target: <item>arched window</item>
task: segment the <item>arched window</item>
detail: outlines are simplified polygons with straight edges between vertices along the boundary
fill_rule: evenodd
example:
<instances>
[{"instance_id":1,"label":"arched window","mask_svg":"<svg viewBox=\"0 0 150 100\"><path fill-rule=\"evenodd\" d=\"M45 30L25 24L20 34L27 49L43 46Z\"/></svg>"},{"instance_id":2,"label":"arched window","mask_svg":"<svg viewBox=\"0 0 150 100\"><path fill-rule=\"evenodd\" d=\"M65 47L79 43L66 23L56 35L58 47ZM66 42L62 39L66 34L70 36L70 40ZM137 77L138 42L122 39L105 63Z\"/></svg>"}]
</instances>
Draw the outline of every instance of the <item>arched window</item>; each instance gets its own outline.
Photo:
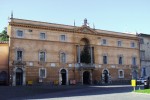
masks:
<instances>
[{"instance_id":1,"label":"arched window","mask_svg":"<svg viewBox=\"0 0 150 100\"><path fill-rule=\"evenodd\" d=\"M65 53L61 53L60 56L60 60L62 63L66 63L66 54Z\"/></svg>"}]
</instances>

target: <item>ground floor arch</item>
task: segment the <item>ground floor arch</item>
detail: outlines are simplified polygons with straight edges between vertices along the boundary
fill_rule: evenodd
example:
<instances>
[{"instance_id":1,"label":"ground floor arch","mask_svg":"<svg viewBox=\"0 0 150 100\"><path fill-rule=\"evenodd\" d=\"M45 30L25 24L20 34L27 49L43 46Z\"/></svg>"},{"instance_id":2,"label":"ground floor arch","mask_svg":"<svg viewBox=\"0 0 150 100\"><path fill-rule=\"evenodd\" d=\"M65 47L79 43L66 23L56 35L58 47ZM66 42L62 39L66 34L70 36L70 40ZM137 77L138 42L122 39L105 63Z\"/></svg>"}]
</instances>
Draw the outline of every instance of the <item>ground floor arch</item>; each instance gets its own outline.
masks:
<instances>
[{"instance_id":1,"label":"ground floor arch","mask_svg":"<svg viewBox=\"0 0 150 100\"><path fill-rule=\"evenodd\" d=\"M106 84L110 82L110 74L108 69L103 69L102 72L102 83L106 83Z\"/></svg>"},{"instance_id":2,"label":"ground floor arch","mask_svg":"<svg viewBox=\"0 0 150 100\"><path fill-rule=\"evenodd\" d=\"M23 68L15 67L13 70L12 74L11 72L12 80L12 85L15 86L22 85L26 85L26 77L25 68Z\"/></svg>"},{"instance_id":3,"label":"ground floor arch","mask_svg":"<svg viewBox=\"0 0 150 100\"><path fill-rule=\"evenodd\" d=\"M84 71L83 74L83 84L87 85L91 84L90 72L88 71Z\"/></svg>"},{"instance_id":4,"label":"ground floor arch","mask_svg":"<svg viewBox=\"0 0 150 100\"><path fill-rule=\"evenodd\" d=\"M68 85L68 70L66 69L60 69L59 74L59 85Z\"/></svg>"}]
</instances>

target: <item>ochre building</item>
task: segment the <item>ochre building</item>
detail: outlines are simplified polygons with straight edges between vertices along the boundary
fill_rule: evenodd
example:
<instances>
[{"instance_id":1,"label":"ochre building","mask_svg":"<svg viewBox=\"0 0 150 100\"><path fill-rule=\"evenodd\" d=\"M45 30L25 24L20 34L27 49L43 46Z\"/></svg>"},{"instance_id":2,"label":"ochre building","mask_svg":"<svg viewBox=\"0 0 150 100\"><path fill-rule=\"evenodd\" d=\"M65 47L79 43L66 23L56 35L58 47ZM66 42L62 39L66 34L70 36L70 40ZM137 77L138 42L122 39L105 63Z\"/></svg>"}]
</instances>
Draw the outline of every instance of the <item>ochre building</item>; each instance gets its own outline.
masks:
<instances>
[{"instance_id":1,"label":"ochre building","mask_svg":"<svg viewBox=\"0 0 150 100\"><path fill-rule=\"evenodd\" d=\"M8 83L8 78L9 76L8 77L9 72L8 63L9 49L9 45L8 41L0 41L0 85L7 85Z\"/></svg>"},{"instance_id":2,"label":"ochre building","mask_svg":"<svg viewBox=\"0 0 150 100\"><path fill-rule=\"evenodd\" d=\"M124 33L109 31L92 28L88 26L87 19L84 20L83 25L79 26L74 26L43 22L28 20L21 19L11 18L8 27L8 33L10 37L10 48L9 65L10 81L13 86L18 85L26 85L30 80L35 84L40 82L50 84L68 85L71 84L106 84L118 82L125 82L133 78L137 78L139 67L140 69L139 55L138 36Z\"/></svg>"}]
</instances>

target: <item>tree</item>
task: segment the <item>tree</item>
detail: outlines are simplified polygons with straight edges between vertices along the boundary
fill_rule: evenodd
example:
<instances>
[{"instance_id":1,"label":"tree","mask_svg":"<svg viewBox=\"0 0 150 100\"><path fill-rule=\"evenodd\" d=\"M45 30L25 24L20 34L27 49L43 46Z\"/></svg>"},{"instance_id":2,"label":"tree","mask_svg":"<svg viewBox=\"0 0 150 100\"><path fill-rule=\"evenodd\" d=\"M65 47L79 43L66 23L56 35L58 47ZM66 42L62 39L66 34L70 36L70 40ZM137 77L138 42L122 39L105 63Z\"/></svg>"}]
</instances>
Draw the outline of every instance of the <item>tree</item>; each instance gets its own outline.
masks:
<instances>
[{"instance_id":1,"label":"tree","mask_svg":"<svg viewBox=\"0 0 150 100\"><path fill-rule=\"evenodd\" d=\"M86 63L87 64L91 63L91 55L90 57L89 47L88 46L84 46L83 51L81 53L81 63Z\"/></svg>"},{"instance_id":2,"label":"tree","mask_svg":"<svg viewBox=\"0 0 150 100\"><path fill-rule=\"evenodd\" d=\"M5 28L0 34L0 41L9 41L9 36L7 34L7 30L6 32L7 28Z\"/></svg>"}]
</instances>

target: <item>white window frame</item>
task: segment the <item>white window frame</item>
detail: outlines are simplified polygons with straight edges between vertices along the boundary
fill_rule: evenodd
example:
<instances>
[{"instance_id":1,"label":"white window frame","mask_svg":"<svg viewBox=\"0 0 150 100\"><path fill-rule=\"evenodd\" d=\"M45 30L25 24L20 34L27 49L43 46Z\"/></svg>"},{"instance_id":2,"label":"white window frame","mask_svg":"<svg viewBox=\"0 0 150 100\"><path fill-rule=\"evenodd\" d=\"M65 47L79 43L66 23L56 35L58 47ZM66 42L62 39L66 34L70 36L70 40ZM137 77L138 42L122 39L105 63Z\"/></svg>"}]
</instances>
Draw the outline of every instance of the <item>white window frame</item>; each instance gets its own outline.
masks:
<instances>
[{"instance_id":1,"label":"white window frame","mask_svg":"<svg viewBox=\"0 0 150 100\"><path fill-rule=\"evenodd\" d=\"M60 54L60 62L62 63L66 63L67 59L67 57L66 53L62 52ZM62 55L63 53L65 58L63 62Z\"/></svg>"},{"instance_id":2,"label":"white window frame","mask_svg":"<svg viewBox=\"0 0 150 100\"><path fill-rule=\"evenodd\" d=\"M118 69L118 78L124 78L124 70L120 69L119 71ZM121 77L120 72L122 72L122 76Z\"/></svg>"},{"instance_id":3,"label":"white window frame","mask_svg":"<svg viewBox=\"0 0 150 100\"><path fill-rule=\"evenodd\" d=\"M60 41L65 42L67 40L67 36L63 34L64 35L60 35ZM64 39L61 38L64 36Z\"/></svg>"},{"instance_id":4,"label":"white window frame","mask_svg":"<svg viewBox=\"0 0 150 100\"><path fill-rule=\"evenodd\" d=\"M20 29L16 30L16 37L21 38L25 37L24 36L24 31ZM22 31L22 36L20 36L18 35L18 31Z\"/></svg>"},{"instance_id":5,"label":"white window frame","mask_svg":"<svg viewBox=\"0 0 150 100\"><path fill-rule=\"evenodd\" d=\"M108 64L108 56L106 55L104 55L102 56L103 64L105 64L104 61L104 56L106 56L106 64Z\"/></svg>"},{"instance_id":6,"label":"white window frame","mask_svg":"<svg viewBox=\"0 0 150 100\"><path fill-rule=\"evenodd\" d=\"M41 32L40 34L40 38L41 40L45 40L46 38L46 33L45 32ZM44 33L44 39L42 36Z\"/></svg>"},{"instance_id":7,"label":"white window frame","mask_svg":"<svg viewBox=\"0 0 150 100\"><path fill-rule=\"evenodd\" d=\"M135 48L136 46L135 42L132 41L130 44L131 48ZM133 44L134 44L134 45L133 46Z\"/></svg>"},{"instance_id":8,"label":"white window frame","mask_svg":"<svg viewBox=\"0 0 150 100\"><path fill-rule=\"evenodd\" d=\"M120 40L117 41L117 46L120 47L122 47L122 41Z\"/></svg>"},{"instance_id":9,"label":"white window frame","mask_svg":"<svg viewBox=\"0 0 150 100\"><path fill-rule=\"evenodd\" d=\"M120 55L119 57L118 55L118 63L119 65L123 65L124 62L123 61L124 61L123 56ZM119 63L119 62L121 56L122 59L122 64Z\"/></svg>"},{"instance_id":10,"label":"white window frame","mask_svg":"<svg viewBox=\"0 0 150 100\"><path fill-rule=\"evenodd\" d=\"M101 45L107 45L107 41L107 39L103 39L101 41ZM104 40L106 41L106 43L104 43Z\"/></svg>"},{"instance_id":11,"label":"white window frame","mask_svg":"<svg viewBox=\"0 0 150 100\"><path fill-rule=\"evenodd\" d=\"M19 49L20 50L16 50L16 60L21 60L22 62L23 58L23 51ZM22 53L22 58L20 59L18 59L18 51L21 51Z\"/></svg>"},{"instance_id":12,"label":"white window frame","mask_svg":"<svg viewBox=\"0 0 150 100\"><path fill-rule=\"evenodd\" d=\"M46 62L46 52L44 51L40 51L39 54L39 61L42 62ZM41 61L40 58L40 53L43 52L45 53L45 57L44 61Z\"/></svg>"},{"instance_id":13,"label":"white window frame","mask_svg":"<svg viewBox=\"0 0 150 100\"><path fill-rule=\"evenodd\" d=\"M46 68L39 68L39 78L45 78L47 77L47 72ZM41 70L45 70L45 75L42 77L41 76Z\"/></svg>"}]
</instances>

